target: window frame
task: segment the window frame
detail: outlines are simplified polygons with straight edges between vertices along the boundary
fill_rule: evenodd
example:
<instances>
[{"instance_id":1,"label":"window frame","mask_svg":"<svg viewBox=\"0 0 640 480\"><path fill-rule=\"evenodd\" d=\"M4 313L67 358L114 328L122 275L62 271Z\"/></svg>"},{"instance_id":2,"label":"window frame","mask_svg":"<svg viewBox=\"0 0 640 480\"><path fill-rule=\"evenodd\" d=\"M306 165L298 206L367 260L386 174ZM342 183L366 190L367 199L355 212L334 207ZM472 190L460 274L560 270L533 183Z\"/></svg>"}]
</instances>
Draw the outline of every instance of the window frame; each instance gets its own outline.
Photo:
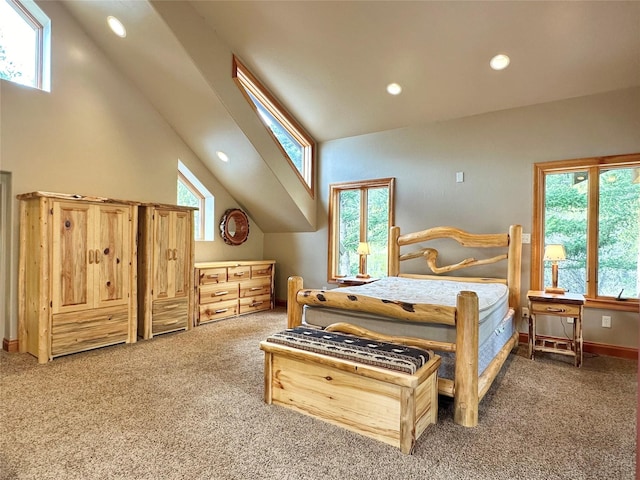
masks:
<instances>
[{"instance_id":1,"label":"window frame","mask_svg":"<svg viewBox=\"0 0 640 480\"><path fill-rule=\"evenodd\" d=\"M589 308L598 308L625 311L638 311L640 303L638 299L628 298L623 301L618 301L613 297L601 296L597 294L598 265L599 175L601 169L608 167L640 167L640 153L535 163L533 175L533 219L531 253L530 286L532 290L543 290L544 264L543 260L544 242L544 218L546 193L545 178L546 174L588 171L589 190L587 208L587 271L585 299L585 306Z\"/></svg>"},{"instance_id":2,"label":"window frame","mask_svg":"<svg viewBox=\"0 0 640 480\"><path fill-rule=\"evenodd\" d=\"M204 240L204 232L205 224L204 220L205 204L205 197L189 180L181 171L178 171L178 181L182 182L187 189L197 198L199 203L198 207L200 215L199 216L200 218L199 225L197 225L199 233L195 237L195 241Z\"/></svg>"},{"instance_id":3,"label":"window frame","mask_svg":"<svg viewBox=\"0 0 640 480\"><path fill-rule=\"evenodd\" d=\"M10 79L4 79L22 85L46 91L50 91L50 53L51 21L48 17L33 0L6 0L7 2L34 32L36 37L36 47L33 53L35 64L35 73L34 84L23 84Z\"/></svg>"},{"instance_id":4,"label":"window frame","mask_svg":"<svg viewBox=\"0 0 640 480\"><path fill-rule=\"evenodd\" d=\"M232 78L247 101L254 110L270 135L312 198L315 194L315 166L316 144L313 138L279 102L269 91L247 68L234 54L232 60ZM303 148L302 173L296 166L272 131L264 122L256 106L248 94L247 89L276 120Z\"/></svg>"},{"instance_id":5,"label":"window frame","mask_svg":"<svg viewBox=\"0 0 640 480\"><path fill-rule=\"evenodd\" d=\"M214 208L214 196L182 162L178 159L177 178L178 182L182 182L188 190L194 194L199 200L199 207L200 219L198 227L198 233L194 233L195 241L215 241ZM196 226L194 224L194 232Z\"/></svg>"},{"instance_id":6,"label":"window frame","mask_svg":"<svg viewBox=\"0 0 640 480\"><path fill-rule=\"evenodd\" d=\"M387 187L389 191L388 227L393 226L395 221L395 177L348 182L336 183L330 184L328 222L328 274L327 278L329 283L337 283L337 279L342 277L337 275L337 262L340 254L336 251L339 247L339 216L340 196L341 192L349 190L360 190L361 194L360 213L360 231L359 233L361 242L367 241L366 237L367 233L367 220L368 190ZM367 266L365 258L365 274ZM389 267L387 260L387 275Z\"/></svg>"}]
</instances>

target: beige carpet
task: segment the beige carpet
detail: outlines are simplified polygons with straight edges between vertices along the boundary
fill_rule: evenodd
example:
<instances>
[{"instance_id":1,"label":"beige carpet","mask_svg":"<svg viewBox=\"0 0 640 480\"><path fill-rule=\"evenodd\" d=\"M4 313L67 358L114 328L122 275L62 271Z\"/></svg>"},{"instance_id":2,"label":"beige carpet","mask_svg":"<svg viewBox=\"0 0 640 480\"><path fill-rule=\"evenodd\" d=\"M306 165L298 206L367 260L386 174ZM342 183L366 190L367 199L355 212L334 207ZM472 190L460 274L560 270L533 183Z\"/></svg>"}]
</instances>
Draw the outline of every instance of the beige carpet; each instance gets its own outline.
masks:
<instances>
[{"instance_id":1,"label":"beige carpet","mask_svg":"<svg viewBox=\"0 0 640 480\"><path fill-rule=\"evenodd\" d=\"M257 342L285 327L285 312L281 309L199 327L191 331L165 335L133 345L121 345L59 358L41 367L31 355L0 353L0 479L391 479L633 479L635 470L636 389L636 361L587 356L581 369L574 368L567 357L545 356L533 362L525 357L523 348L511 357L481 405L479 426L471 430L452 423L451 402L441 398L438 424L429 428L418 442L414 454L409 457L386 445L277 406L263 404L263 357Z\"/></svg>"}]
</instances>

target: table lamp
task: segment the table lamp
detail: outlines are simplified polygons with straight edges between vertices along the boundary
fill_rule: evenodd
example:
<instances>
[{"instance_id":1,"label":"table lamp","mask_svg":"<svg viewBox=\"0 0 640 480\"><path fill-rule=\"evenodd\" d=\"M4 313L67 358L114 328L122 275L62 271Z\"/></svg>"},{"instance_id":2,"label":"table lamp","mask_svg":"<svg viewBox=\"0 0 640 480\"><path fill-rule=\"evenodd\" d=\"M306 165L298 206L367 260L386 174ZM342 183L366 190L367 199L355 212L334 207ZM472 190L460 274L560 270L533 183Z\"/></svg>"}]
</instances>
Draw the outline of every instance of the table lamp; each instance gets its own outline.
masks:
<instances>
[{"instance_id":1,"label":"table lamp","mask_svg":"<svg viewBox=\"0 0 640 480\"><path fill-rule=\"evenodd\" d=\"M357 252L359 256L359 273L355 276L358 278L369 278L371 275L364 273L366 268L366 256L370 254L370 247L368 242L360 242L358 245Z\"/></svg>"},{"instance_id":2,"label":"table lamp","mask_svg":"<svg viewBox=\"0 0 640 480\"><path fill-rule=\"evenodd\" d=\"M545 293L562 294L566 292L563 288L558 287L558 261L564 261L566 258L566 253L563 245L559 244L550 244L545 247L544 256L544 261L552 261L552 286L545 287Z\"/></svg>"}]
</instances>

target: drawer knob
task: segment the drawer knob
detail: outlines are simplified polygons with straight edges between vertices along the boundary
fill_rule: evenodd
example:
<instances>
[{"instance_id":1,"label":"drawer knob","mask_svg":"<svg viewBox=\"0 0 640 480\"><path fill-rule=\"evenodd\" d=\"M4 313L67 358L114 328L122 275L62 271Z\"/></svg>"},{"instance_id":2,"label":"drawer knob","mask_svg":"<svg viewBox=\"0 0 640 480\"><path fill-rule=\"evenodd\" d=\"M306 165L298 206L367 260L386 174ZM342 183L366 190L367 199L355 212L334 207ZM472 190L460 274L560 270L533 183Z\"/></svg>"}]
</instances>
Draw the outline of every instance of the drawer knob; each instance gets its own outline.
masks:
<instances>
[{"instance_id":1,"label":"drawer knob","mask_svg":"<svg viewBox=\"0 0 640 480\"><path fill-rule=\"evenodd\" d=\"M549 307L548 306L546 310L550 312L561 313L567 311L563 308Z\"/></svg>"},{"instance_id":2,"label":"drawer knob","mask_svg":"<svg viewBox=\"0 0 640 480\"><path fill-rule=\"evenodd\" d=\"M230 292L226 291L219 291L221 292L216 292L211 295L212 297L226 295Z\"/></svg>"}]
</instances>

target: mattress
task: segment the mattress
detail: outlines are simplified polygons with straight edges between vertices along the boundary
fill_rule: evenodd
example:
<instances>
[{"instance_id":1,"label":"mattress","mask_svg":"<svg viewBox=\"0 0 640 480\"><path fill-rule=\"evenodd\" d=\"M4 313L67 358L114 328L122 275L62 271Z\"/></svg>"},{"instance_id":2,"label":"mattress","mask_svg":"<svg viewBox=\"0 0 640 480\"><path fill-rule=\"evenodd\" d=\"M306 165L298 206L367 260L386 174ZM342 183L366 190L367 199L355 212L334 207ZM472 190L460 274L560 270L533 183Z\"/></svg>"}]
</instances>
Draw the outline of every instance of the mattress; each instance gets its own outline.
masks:
<instances>
[{"instance_id":1,"label":"mattress","mask_svg":"<svg viewBox=\"0 0 640 480\"><path fill-rule=\"evenodd\" d=\"M481 283L440 280L427 280L398 277L387 277L365 285L340 288L340 293L354 293L375 298L415 303L451 306L455 307L457 294L461 291L473 291L477 293L479 306L479 342L481 346L506 317L509 309L508 302L509 292L507 286L501 283ZM386 335L408 336L452 343L456 340L455 328L451 326L426 322L408 321L357 311L305 306L303 318L306 324L324 328L332 323L345 322L360 326Z\"/></svg>"},{"instance_id":2,"label":"mattress","mask_svg":"<svg viewBox=\"0 0 640 480\"><path fill-rule=\"evenodd\" d=\"M479 357L478 374L482 373L495 356L514 333L513 313L508 304L509 289L503 283L481 283L395 277L388 277L366 285L341 288L339 292L359 294L381 299L395 300L412 303L420 303L455 306L457 294L461 291L473 291L477 293L479 306ZM308 325L323 328L333 323L342 322L353 324L370 330L389 335L414 337L452 343L457 339L454 326L413 321L409 322L398 319L362 312L319 307L305 306L303 320ZM438 373L439 377L452 379L454 375L454 355L443 352L438 352L443 359Z\"/></svg>"}]
</instances>

